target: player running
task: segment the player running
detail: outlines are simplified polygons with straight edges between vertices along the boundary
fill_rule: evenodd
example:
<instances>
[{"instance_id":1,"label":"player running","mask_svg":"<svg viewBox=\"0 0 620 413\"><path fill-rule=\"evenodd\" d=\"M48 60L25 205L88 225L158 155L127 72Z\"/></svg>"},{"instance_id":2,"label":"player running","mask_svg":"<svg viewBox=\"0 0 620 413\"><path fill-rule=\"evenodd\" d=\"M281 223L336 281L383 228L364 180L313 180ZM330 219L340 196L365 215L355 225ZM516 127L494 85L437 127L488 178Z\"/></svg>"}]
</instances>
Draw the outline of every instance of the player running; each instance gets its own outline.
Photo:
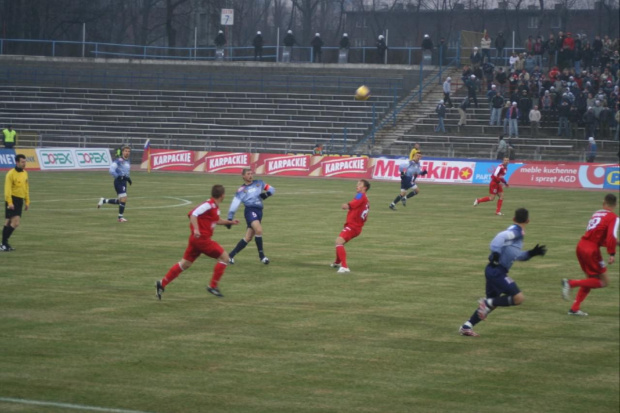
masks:
<instances>
[{"instance_id":1,"label":"player running","mask_svg":"<svg viewBox=\"0 0 620 413\"><path fill-rule=\"evenodd\" d=\"M609 285L609 278L604 260L600 252L600 247L605 247L609 255L607 263L611 266L615 261L615 254L618 243L619 217L614 213L617 203L617 197L612 194L607 194L604 199L603 208L594 213L588 223L585 234L581 238L576 249L577 257L581 267L587 278L580 280L562 279L562 292L564 300L570 300L570 288L580 287L575 299L567 315L586 316L589 314L580 310L580 305L587 297L591 289L603 288Z\"/></svg>"},{"instance_id":2,"label":"player running","mask_svg":"<svg viewBox=\"0 0 620 413\"><path fill-rule=\"evenodd\" d=\"M218 297L223 297L218 287L219 282L227 266L229 258L225 250L216 242L212 238L213 232L216 225L237 225L239 220L228 220L220 219L220 213L219 206L224 199L226 189L221 185L213 185L211 192L211 198L192 210L188 215L190 222L190 234L187 247L181 260L171 267L163 279L156 282L156 296L160 300L167 285L180 275L180 273L190 268L196 259L202 254L206 255L217 260L210 283L206 288L208 292Z\"/></svg>"},{"instance_id":3,"label":"player running","mask_svg":"<svg viewBox=\"0 0 620 413\"><path fill-rule=\"evenodd\" d=\"M348 203L342 204L341 208L348 211L344 228L336 239L336 258L335 262L331 264L331 267L338 268L338 273L349 273L350 271L346 259L346 252L344 244L360 235L364 225L368 217L369 209L369 203L366 194L370 187L370 183L363 179L357 182L356 189L356 196Z\"/></svg>"},{"instance_id":4,"label":"player running","mask_svg":"<svg viewBox=\"0 0 620 413\"><path fill-rule=\"evenodd\" d=\"M404 206L406 206L406 200L418 194L419 193L419 189L416 183L417 177L426 175L427 171L421 169L420 161L423 153L419 151L413 155L413 159L406 163L401 164L399 168L401 179L401 184L400 193L389 206L389 209L396 210L396 205L400 200ZM407 193L410 189L412 192Z\"/></svg>"},{"instance_id":5,"label":"player running","mask_svg":"<svg viewBox=\"0 0 620 413\"><path fill-rule=\"evenodd\" d=\"M499 200L498 200L495 214L500 216L504 214L501 211L503 200L503 189L502 184L507 187L509 186L507 182L504 177L507 172L507 167L509 163L509 158L504 156L502 164L498 165L493 173L491 177L491 181L489 187L489 196L475 199L473 205L474 207L482 203L486 202L493 201L497 195L499 196Z\"/></svg>"},{"instance_id":6,"label":"player running","mask_svg":"<svg viewBox=\"0 0 620 413\"><path fill-rule=\"evenodd\" d=\"M109 172L114 178L114 187L117 194L117 198L105 199L107 198L100 198L97 207L100 208L104 204L113 204L118 205L118 222L123 223L128 221L124 216L124 212L127 200L127 183L132 186L132 181L130 177L130 156L131 150L129 146L124 146L121 150L121 156L116 159L109 168Z\"/></svg>"},{"instance_id":7,"label":"player running","mask_svg":"<svg viewBox=\"0 0 620 413\"><path fill-rule=\"evenodd\" d=\"M267 184L261 180L254 180L252 170L248 168L243 168L242 173L243 184L237 191L232 201L228 214L228 219L232 220L240 204L243 203L245 207L244 213L247 224L247 230L245 236L241 239L233 250L229 254L230 259L229 264L235 264L234 258L240 251L244 249L253 238L255 239L260 261L265 265L269 264L269 260L265 255L263 249L263 240L262 236L263 232L261 223L263 214L263 201L275 193L275 188ZM226 228L230 229L229 224Z\"/></svg>"}]
</instances>

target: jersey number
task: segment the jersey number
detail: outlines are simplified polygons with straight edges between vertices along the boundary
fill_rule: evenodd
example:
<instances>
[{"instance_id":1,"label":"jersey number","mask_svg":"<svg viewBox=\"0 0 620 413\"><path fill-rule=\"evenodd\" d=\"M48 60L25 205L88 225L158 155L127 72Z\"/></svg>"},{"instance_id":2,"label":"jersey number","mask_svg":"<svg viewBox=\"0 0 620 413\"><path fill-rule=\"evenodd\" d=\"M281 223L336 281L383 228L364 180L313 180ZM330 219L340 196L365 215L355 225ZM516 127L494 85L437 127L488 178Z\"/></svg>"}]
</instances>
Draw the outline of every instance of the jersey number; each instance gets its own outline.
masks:
<instances>
[{"instance_id":1,"label":"jersey number","mask_svg":"<svg viewBox=\"0 0 620 413\"><path fill-rule=\"evenodd\" d=\"M597 218L592 218L588 223L587 227L587 231L589 231L597 227L600 222L601 222L601 218L595 217Z\"/></svg>"},{"instance_id":2,"label":"jersey number","mask_svg":"<svg viewBox=\"0 0 620 413\"><path fill-rule=\"evenodd\" d=\"M363 221L366 221L369 211L369 205L367 204L365 208L361 214L360 216Z\"/></svg>"}]
</instances>

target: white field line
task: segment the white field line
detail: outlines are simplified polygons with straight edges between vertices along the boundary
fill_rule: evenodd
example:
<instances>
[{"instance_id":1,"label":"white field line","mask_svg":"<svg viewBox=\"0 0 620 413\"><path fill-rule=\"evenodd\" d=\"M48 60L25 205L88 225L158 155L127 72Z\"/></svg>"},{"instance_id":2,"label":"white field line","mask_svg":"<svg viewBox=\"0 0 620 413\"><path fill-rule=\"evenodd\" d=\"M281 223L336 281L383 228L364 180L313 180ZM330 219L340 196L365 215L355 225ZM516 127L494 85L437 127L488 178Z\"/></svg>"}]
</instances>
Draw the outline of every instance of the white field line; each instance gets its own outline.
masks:
<instances>
[{"instance_id":1,"label":"white field line","mask_svg":"<svg viewBox=\"0 0 620 413\"><path fill-rule=\"evenodd\" d=\"M56 407L65 409L69 409L91 411L113 413L147 413L149 412L132 410L109 408L81 405L76 404L62 403L43 401L32 400L26 399L10 398L0 397L0 402L3 402L36 406Z\"/></svg>"}]
</instances>

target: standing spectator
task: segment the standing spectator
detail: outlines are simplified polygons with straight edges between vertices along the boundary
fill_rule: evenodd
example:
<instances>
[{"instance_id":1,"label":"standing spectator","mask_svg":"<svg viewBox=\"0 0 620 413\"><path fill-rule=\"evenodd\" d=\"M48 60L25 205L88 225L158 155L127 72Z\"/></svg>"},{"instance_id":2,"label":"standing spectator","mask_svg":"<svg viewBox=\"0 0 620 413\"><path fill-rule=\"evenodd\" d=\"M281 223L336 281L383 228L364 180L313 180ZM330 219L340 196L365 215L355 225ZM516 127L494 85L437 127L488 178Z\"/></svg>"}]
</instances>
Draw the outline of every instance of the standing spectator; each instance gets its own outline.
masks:
<instances>
[{"instance_id":1,"label":"standing spectator","mask_svg":"<svg viewBox=\"0 0 620 413\"><path fill-rule=\"evenodd\" d=\"M508 146L505 140L504 139L504 135L500 135L497 149L496 158L498 160L503 160L504 158L508 158L506 154L508 150Z\"/></svg>"},{"instance_id":2,"label":"standing spectator","mask_svg":"<svg viewBox=\"0 0 620 413\"><path fill-rule=\"evenodd\" d=\"M581 115L578 108L574 105L570 108L569 114L570 130L570 135L571 139L572 137L576 136L577 129L581 120Z\"/></svg>"},{"instance_id":3,"label":"standing spectator","mask_svg":"<svg viewBox=\"0 0 620 413\"><path fill-rule=\"evenodd\" d=\"M545 49L547 53L548 57L548 67L550 68L556 65L556 59L557 45L556 40L553 34L551 33L550 33L549 37L545 44Z\"/></svg>"},{"instance_id":4,"label":"standing spectator","mask_svg":"<svg viewBox=\"0 0 620 413\"><path fill-rule=\"evenodd\" d=\"M486 94L488 102L489 108L490 109L492 109L492 100L496 95L497 94L496 85L493 84L487 92Z\"/></svg>"},{"instance_id":5,"label":"standing spectator","mask_svg":"<svg viewBox=\"0 0 620 413\"><path fill-rule=\"evenodd\" d=\"M132 181L130 177L130 158L131 150L129 146L123 146L121 151L122 156L116 159L109 168L109 172L114 178L113 184L118 198L106 199L108 198L100 198L97 207L100 208L104 204L111 204L118 205L118 222L123 223L128 221L124 216L124 212L127 200L127 183L132 186Z\"/></svg>"},{"instance_id":6,"label":"standing spectator","mask_svg":"<svg viewBox=\"0 0 620 413\"><path fill-rule=\"evenodd\" d=\"M376 43L377 53L377 63L382 64L386 63L385 62L386 52L388 49L388 47L386 43L383 35L379 35Z\"/></svg>"},{"instance_id":7,"label":"standing spectator","mask_svg":"<svg viewBox=\"0 0 620 413\"><path fill-rule=\"evenodd\" d=\"M618 198L613 194L606 194L602 208L594 213L588 223L585 234L581 238L577 246L576 254L581 267L587 278L582 280L562 279L562 295L565 300L570 300L570 288L580 287L575 299L567 315L587 316L588 314L580 310L580 305L587 297L591 289L603 288L609 285L610 280L604 260L599 249L604 246L609 256L606 264L611 265L615 262L615 255L618 242L618 233L619 219L615 212Z\"/></svg>"},{"instance_id":8,"label":"standing spectator","mask_svg":"<svg viewBox=\"0 0 620 413\"><path fill-rule=\"evenodd\" d=\"M582 120L585 126L585 130L586 136L590 136L593 141L595 136L596 124L596 118L592 107L590 106L587 110L582 117Z\"/></svg>"},{"instance_id":9,"label":"standing spectator","mask_svg":"<svg viewBox=\"0 0 620 413\"><path fill-rule=\"evenodd\" d=\"M514 261L526 261L535 256L547 254L546 246L537 244L530 251L522 251L526 225L529 223L529 213L527 209L521 208L516 210L513 220L514 224L495 236L490 245L489 262L485 269L486 287L486 298L480 299L478 308L469 319L459 329L460 335L475 337L480 335L472 330L475 325L486 318L496 307L506 307L519 305L526 299L515 282L508 274Z\"/></svg>"},{"instance_id":10,"label":"standing spectator","mask_svg":"<svg viewBox=\"0 0 620 413\"><path fill-rule=\"evenodd\" d=\"M586 42L583 48L581 56L582 56L582 63L583 69L590 70L594 57L594 52L592 48L591 47L590 43Z\"/></svg>"},{"instance_id":11,"label":"standing spectator","mask_svg":"<svg viewBox=\"0 0 620 413\"><path fill-rule=\"evenodd\" d=\"M230 258L228 263L235 264L234 257L242 250L243 250L254 237L260 261L266 265L271 261L265 255L263 249L262 227L263 207L264 209L263 201L275 193L275 188L260 180L254 180L252 170L248 168L243 168L242 173L243 183L236 193L231 203L228 213L228 219L233 221L234 215L241 203L245 205L244 214L247 225L246 233L233 250L228 254ZM229 224L226 228L230 229Z\"/></svg>"},{"instance_id":12,"label":"standing spectator","mask_svg":"<svg viewBox=\"0 0 620 413\"><path fill-rule=\"evenodd\" d=\"M257 60L262 61L263 51L263 45L264 43L261 31L257 31L257 33L253 40L254 52L254 58L255 62Z\"/></svg>"},{"instance_id":13,"label":"standing spectator","mask_svg":"<svg viewBox=\"0 0 620 413\"><path fill-rule=\"evenodd\" d=\"M215 44L217 48L223 48L227 41L223 31L221 30L219 30L217 35L214 41L214 45Z\"/></svg>"},{"instance_id":14,"label":"standing spectator","mask_svg":"<svg viewBox=\"0 0 620 413\"><path fill-rule=\"evenodd\" d=\"M190 268L196 259L203 254L217 260L210 283L206 288L208 292L218 297L224 297L219 290L218 285L228 265L229 257L225 250L216 242L212 238L213 232L216 225L239 225L239 220L220 219L219 205L224 201L225 191L223 185L213 185L211 192L211 198L192 210L188 215L190 222L190 234L187 247L181 260L170 268L162 280L156 282L156 296L160 301L166 286L179 276L182 272Z\"/></svg>"},{"instance_id":15,"label":"standing spectator","mask_svg":"<svg viewBox=\"0 0 620 413\"><path fill-rule=\"evenodd\" d=\"M520 112L517 106L517 102L513 100L511 107L508 111L507 115L509 120L509 133L510 137L518 138L518 120L520 116Z\"/></svg>"},{"instance_id":16,"label":"standing spectator","mask_svg":"<svg viewBox=\"0 0 620 413\"><path fill-rule=\"evenodd\" d=\"M542 57L544 50L544 44L543 44L541 36L538 36L535 43L533 47L533 53L535 62L535 66L542 68Z\"/></svg>"},{"instance_id":17,"label":"standing spectator","mask_svg":"<svg viewBox=\"0 0 620 413\"><path fill-rule=\"evenodd\" d=\"M3 130L3 143L5 148L9 149L14 148L17 142L17 133L14 129L13 131L12 125L8 125L6 129Z\"/></svg>"},{"instance_id":18,"label":"standing spectator","mask_svg":"<svg viewBox=\"0 0 620 413\"><path fill-rule=\"evenodd\" d=\"M286 35L283 40L283 43L285 47L289 48L290 52L289 53L288 61L293 61L293 48L297 43L297 42L293 33L289 28Z\"/></svg>"},{"instance_id":19,"label":"standing spectator","mask_svg":"<svg viewBox=\"0 0 620 413\"><path fill-rule=\"evenodd\" d=\"M318 62L321 63L322 61L322 48L324 44L324 43L320 36L320 33L315 33L315 36L311 42L311 45L313 49L313 52L314 62Z\"/></svg>"},{"instance_id":20,"label":"standing spectator","mask_svg":"<svg viewBox=\"0 0 620 413\"><path fill-rule=\"evenodd\" d=\"M447 77L443 85L444 101L446 105L450 108L452 108L453 104L450 97L451 89L451 77Z\"/></svg>"},{"instance_id":21,"label":"standing spectator","mask_svg":"<svg viewBox=\"0 0 620 413\"><path fill-rule=\"evenodd\" d=\"M529 114L530 127L531 135L532 138L538 138L539 128L541 117L541 113L538 109L538 105L534 105L532 109Z\"/></svg>"},{"instance_id":22,"label":"standing spectator","mask_svg":"<svg viewBox=\"0 0 620 413\"><path fill-rule=\"evenodd\" d=\"M422 49L425 51L432 52L434 46L432 41L429 35L427 34L425 34L422 43Z\"/></svg>"},{"instance_id":23,"label":"standing spectator","mask_svg":"<svg viewBox=\"0 0 620 413\"><path fill-rule=\"evenodd\" d=\"M595 38L592 43L593 59L593 65L595 66L599 66L600 64L600 60L603 48L603 43L599 35L596 35Z\"/></svg>"},{"instance_id":24,"label":"standing spectator","mask_svg":"<svg viewBox=\"0 0 620 413\"><path fill-rule=\"evenodd\" d=\"M465 97L459 106L458 109L460 116L460 117L459 121L457 125L459 129L459 131L461 127L466 125L467 121L466 116L466 112L470 105L470 102L469 97Z\"/></svg>"},{"instance_id":25,"label":"standing spectator","mask_svg":"<svg viewBox=\"0 0 620 413\"><path fill-rule=\"evenodd\" d=\"M589 163L593 163L595 160L597 153L597 146L594 137L589 137L588 139L588 143L586 157L586 161Z\"/></svg>"},{"instance_id":26,"label":"standing spectator","mask_svg":"<svg viewBox=\"0 0 620 413\"><path fill-rule=\"evenodd\" d=\"M444 124L444 120L446 113L446 108L444 105L444 101L440 100L435 110L435 111L438 116L438 124L435 128L435 132L441 132L445 133L446 132Z\"/></svg>"},{"instance_id":27,"label":"standing spectator","mask_svg":"<svg viewBox=\"0 0 620 413\"><path fill-rule=\"evenodd\" d=\"M323 148L322 144L318 143L317 143L314 148L312 154L314 156L322 156L323 154Z\"/></svg>"},{"instance_id":28,"label":"standing spectator","mask_svg":"<svg viewBox=\"0 0 620 413\"><path fill-rule=\"evenodd\" d=\"M26 156L22 154L15 155L15 167L6 173L4 190L5 208L5 219L2 236L2 243L0 246L0 251L5 252L10 252L14 250L8 242L14 230L20 225L21 219L22 211L28 211L30 203L28 174L25 170L26 164Z\"/></svg>"},{"instance_id":29,"label":"standing spectator","mask_svg":"<svg viewBox=\"0 0 620 413\"><path fill-rule=\"evenodd\" d=\"M369 209L369 203L366 194L370 188L370 184L367 180L363 179L357 182L356 187L356 194L351 201L341 206L342 209L348 211L344 228L336 239L336 260L330 266L334 268L339 268L337 273L349 273L350 271L347 262L345 244L354 238L360 235L368 217Z\"/></svg>"},{"instance_id":30,"label":"standing spectator","mask_svg":"<svg viewBox=\"0 0 620 413\"><path fill-rule=\"evenodd\" d=\"M495 67L490 61L485 61L482 66L482 69L483 75L485 79L486 84L486 88L487 90L491 88L493 85L494 87L493 82Z\"/></svg>"},{"instance_id":31,"label":"standing spectator","mask_svg":"<svg viewBox=\"0 0 620 413\"><path fill-rule=\"evenodd\" d=\"M400 201L405 207L408 199L418 194L419 190L418 186L416 182L418 176L426 176L427 171L421 169L420 161L423 154L419 151L414 156L414 158L407 163L404 163L399 166L401 180L400 191L399 195L389 204L389 209L396 211L396 205ZM407 193L410 189L412 192Z\"/></svg>"},{"instance_id":32,"label":"standing spectator","mask_svg":"<svg viewBox=\"0 0 620 413\"><path fill-rule=\"evenodd\" d=\"M527 55L528 54L529 55L533 53L534 47L535 42L532 35L529 35L524 45L524 49Z\"/></svg>"},{"instance_id":33,"label":"standing spectator","mask_svg":"<svg viewBox=\"0 0 620 413\"><path fill-rule=\"evenodd\" d=\"M509 110L512 108L510 100L506 101L500 115L502 120L503 120L503 134L508 136L509 132L509 127L508 129L509 123Z\"/></svg>"},{"instance_id":34,"label":"standing spectator","mask_svg":"<svg viewBox=\"0 0 620 413\"><path fill-rule=\"evenodd\" d=\"M496 75L495 78L498 84L499 90L499 91L503 96L506 91L506 86L508 79L508 77L503 67L500 66Z\"/></svg>"},{"instance_id":35,"label":"standing spectator","mask_svg":"<svg viewBox=\"0 0 620 413\"><path fill-rule=\"evenodd\" d=\"M506 44L506 41L503 35L503 32L499 32L498 35L495 40L495 46L497 53L498 64L501 65L505 65L505 57L504 52Z\"/></svg>"},{"instance_id":36,"label":"standing spectator","mask_svg":"<svg viewBox=\"0 0 620 413\"><path fill-rule=\"evenodd\" d=\"M610 136L610 125L613 120L613 114L607 106L607 102L603 101L602 105L602 109L599 114L599 139L608 139Z\"/></svg>"},{"instance_id":37,"label":"standing spectator","mask_svg":"<svg viewBox=\"0 0 620 413\"><path fill-rule=\"evenodd\" d=\"M569 119L570 113L570 106L567 101L563 101L558 109L558 113L559 119L557 136L563 136L570 139Z\"/></svg>"},{"instance_id":38,"label":"standing spectator","mask_svg":"<svg viewBox=\"0 0 620 413\"><path fill-rule=\"evenodd\" d=\"M528 95L527 90L523 90L522 95L519 100L518 105L520 116L519 120L520 120L522 124L529 124L529 113L532 107L532 100Z\"/></svg>"},{"instance_id":39,"label":"standing spectator","mask_svg":"<svg viewBox=\"0 0 620 413\"><path fill-rule=\"evenodd\" d=\"M350 47L350 41L347 33L343 33L342 37L341 37L339 45L340 49L344 49L348 50Z\"/></svg>"},{"instance_id":40,"label":"standing spectator","mask_svg":"<svg viewBox=\"0 0 620 413\"><path fill-rule=\"evenodd\" d=\"M482 63L483 59L481 54L479 51L478 47L475 47L470 55L470 62L473 70L475 71Z\"/></svg>"},{"instance_id":41,"label":"standing spectator","mask_svg":"<svg viewBox=\"0 0 620 413\"><path fill-rule=\"evenodd\" d=\"M491 126L495 125L500 126L501 112L504 105L504 99L500 92L496 90L496 93L491 102L492 107L491 111L490 124Z\"/></svg>"},{"instance_id":42,"label":"standing spectator","mask_svg":"<svg viewBox=\"0 0 620 413\"><path fill-rule=\"evenodd\" d=\"M481 41L480 47L482 56L484 62L490 62L491 57L490 55L491 43L491 39L485 29L485 31L484 35Z\"/></svg>"},{"instance_id":43,"label":"standing spectator","mask_svg":"<svg viewBox=\"0 0 620 413\"><path fill-rule=\"evenodd\" d=\"M478 108L478 104L476 92L477 86L476 80L476 76L472 74L469 78L465 83L466 86L468 91L468 98L472 99L476 107L477 108Z\"/></svg>"}]
</instances>

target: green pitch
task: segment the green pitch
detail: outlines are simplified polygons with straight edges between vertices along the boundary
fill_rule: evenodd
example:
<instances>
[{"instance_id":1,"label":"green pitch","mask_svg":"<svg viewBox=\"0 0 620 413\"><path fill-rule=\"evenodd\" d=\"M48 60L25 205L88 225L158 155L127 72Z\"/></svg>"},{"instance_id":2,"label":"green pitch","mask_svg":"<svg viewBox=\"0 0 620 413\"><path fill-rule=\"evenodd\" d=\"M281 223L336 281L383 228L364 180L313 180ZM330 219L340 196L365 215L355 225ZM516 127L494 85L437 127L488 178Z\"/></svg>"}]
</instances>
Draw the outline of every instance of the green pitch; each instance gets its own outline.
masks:
<instances>
[{"instance_id":1,"label":"green pitch","mask_svg":"<svg viewBox=\"0 0 620 413\"><path fill-rule=\"evenodd\" d=\"M571 303L561 300L561 277L582 278L573 250L592 213L601 206L604 192L507 188L503 217L494 216L494 202L472 207L473 198L487 194L487 187L421 184L421 193L395 212L387 208L398 191L398 183L373 182L368 195L372 209L362 235L346 245L351 274L338 274L329 265L334 259L334 243L347 215L339 206L354 197L355 181L266 177L278 192L266 201L264 224L265 251L272 264L260 264L254 242L240 253L219 284L225 298L219 299L204 291L215 261L202 257L167 288L162 301L156 301L154 285L182 255L189 234L187 212L209 196L211 185L222 182L228 190L221 212L225 215L240 177L193 174L133 173L125 224L116 223L116 206L95 207L100 196L113 197L112 179L105 173L30 173L32 206L10 241L17 251L0 255L0 412L65 412L68 407L25 404L35 401L66 403L84 411L87 406L163 413L176 412L618 412L619 406L619 299L618 263L610 268L612 286L593 291L581 307L591 315L582 319L565 315ZM539 242L548 245L548 256L514 264L511 274L527 297L523 306L499 309L475 328L481 338L459 337L457 328L471 315L484 291L483 271L491 238L510 224L513 210L523 206L530 210L531 221L526 231L526 249ZM244 225L228 230L220 225L213 237L230 251L244 233Z\"/></svg>"}]
</instances>

